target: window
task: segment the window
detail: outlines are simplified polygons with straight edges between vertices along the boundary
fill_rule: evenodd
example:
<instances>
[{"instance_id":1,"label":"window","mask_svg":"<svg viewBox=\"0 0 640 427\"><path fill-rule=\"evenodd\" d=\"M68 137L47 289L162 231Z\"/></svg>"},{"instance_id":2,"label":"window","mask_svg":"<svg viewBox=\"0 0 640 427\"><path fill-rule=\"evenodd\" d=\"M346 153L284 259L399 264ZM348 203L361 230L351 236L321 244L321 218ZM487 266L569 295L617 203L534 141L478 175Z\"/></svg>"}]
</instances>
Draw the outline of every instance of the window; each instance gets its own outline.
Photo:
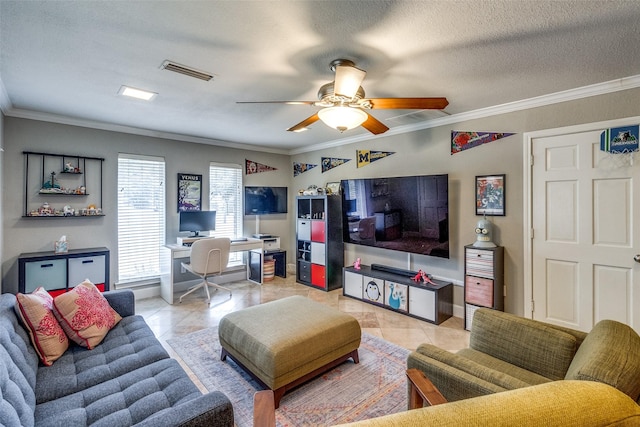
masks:
<instances>
[{"instance_id":1,"label":"window","mask_svg":"<svg viewBox=\"0 0 640 427\"><path fill-rule=\"evenodd\" d=\"M210 163L209 176L210 183L209 186L209 210L216 210L216 228L214 234L217 237L227 237L232 238L243 235L242 192L242 169L241 165ZM230 255L230 262L234 262L241 261L242 252L232 252Z\"/></svg>"},{"instance_id":2,"label":"window","mask_svg":"<svg viewBox=\"0 0 640 427\"><path fill-rule=\"evenodd\" d=\"M164 158L124 154L118 154L118 255L119 283L136 282L143 282L157 279L160 275L160 247L165 244L165 163Z\"/></svg>"}]
</instances>

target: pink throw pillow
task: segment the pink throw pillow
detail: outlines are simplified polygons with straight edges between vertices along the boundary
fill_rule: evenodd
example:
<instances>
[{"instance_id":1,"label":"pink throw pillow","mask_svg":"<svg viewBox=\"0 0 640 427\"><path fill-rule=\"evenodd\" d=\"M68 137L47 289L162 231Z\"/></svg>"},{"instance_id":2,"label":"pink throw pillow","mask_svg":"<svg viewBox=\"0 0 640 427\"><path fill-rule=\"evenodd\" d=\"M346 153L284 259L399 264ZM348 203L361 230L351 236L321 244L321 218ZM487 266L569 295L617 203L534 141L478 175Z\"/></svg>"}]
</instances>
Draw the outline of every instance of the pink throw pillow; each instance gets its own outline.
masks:
<instances>
[{"instance_id":1,"label":"pink throw pillow","mask_svg":"<svg viewBox=\"0 0 640 427\"><path fill-rule=\"evenodd\" d=\"M116 311L112 309L108 302L96 287L88 279L66 293L58 296L53 300L53 311L60 324L69 338L81 346L92 349L102 341L111 328L115 326L122 318Z\"/></svg>"},{"instance_id":2,"label":"pink throw pillow","mask_svg":"<svg viewBox=\"0 0 640 427\"><path fill-rule=\"evenodd\" d=\"M67 336L54 316L52 311L53 299L49 293L42 287L39 287L30 294L17 293L16 298L16 311L29 333L33 345L42 363L47 366L51 366L55 360L61 357L68 348L69 344Z\"/></svg>"}]
</instances>

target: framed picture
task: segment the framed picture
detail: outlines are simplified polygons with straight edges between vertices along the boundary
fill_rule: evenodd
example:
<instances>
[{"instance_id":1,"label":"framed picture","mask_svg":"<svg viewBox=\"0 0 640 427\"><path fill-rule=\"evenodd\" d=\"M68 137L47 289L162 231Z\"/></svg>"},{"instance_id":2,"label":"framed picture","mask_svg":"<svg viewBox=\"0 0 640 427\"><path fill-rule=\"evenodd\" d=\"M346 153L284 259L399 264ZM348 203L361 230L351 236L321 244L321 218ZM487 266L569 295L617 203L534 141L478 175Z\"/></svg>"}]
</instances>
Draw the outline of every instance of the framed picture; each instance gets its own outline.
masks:
<instances>
[{"instance_id":1,"label":"framed picture","mask_svg":"<svg viewBox=\"0 0 640 427\"><path fill-rule=\"evenodd\" d=\"M475 181L475 189L476 215L497 216L505 216L505 174L499 175L492 175L476 176Z\"/></svg>"},{"instance_id":2,"label":"framed picture","mask_svg":"<svg viewBox=\"0 0 640 427\"><path fill-rule=\"evenodd\" d=\"M326 184L327 194L340 194L340 182L327 182Z\"/></svg>"},{"instance_id":3,"label":"framed picture","mask_svg":"<svg viewBox=\"0 0 640 427\"><path fill-rule=\"evenodd\" d=\"M178 173L178 195L177 202L178 212L193 211L200 211L202 206L202 175Z\"/></svg>"}]
</instances>

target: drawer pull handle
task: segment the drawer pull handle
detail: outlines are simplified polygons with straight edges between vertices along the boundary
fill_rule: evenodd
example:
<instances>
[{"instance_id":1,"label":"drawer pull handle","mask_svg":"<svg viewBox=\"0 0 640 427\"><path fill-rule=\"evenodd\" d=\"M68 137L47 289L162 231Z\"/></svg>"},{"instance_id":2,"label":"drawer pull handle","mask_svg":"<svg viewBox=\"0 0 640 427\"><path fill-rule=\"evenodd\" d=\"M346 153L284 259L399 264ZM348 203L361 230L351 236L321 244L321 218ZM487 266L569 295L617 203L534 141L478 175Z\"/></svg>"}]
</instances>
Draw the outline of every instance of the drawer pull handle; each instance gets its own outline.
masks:
<instances>
[{"instance_id":1,"label":"drawer pull handle","mask_svg":"<svg viewBox=\"0 0 640 427\"><path fill-rule=\"evenodd\" d=\"M53 264L49 263L50 264L41 264L41 266L39 267L44 268L53 267Z\"/></svg>"},{"instance_id":2,"label":"drawer pull handle","mask_svg":"<svg viewBox=\"0 0 640 427\"><path fill-rule=\"evenodd\" d=\"M95 261L93 260L83 260L82 263L83 264L93 263Z\"/></svg>"}]
</instances>

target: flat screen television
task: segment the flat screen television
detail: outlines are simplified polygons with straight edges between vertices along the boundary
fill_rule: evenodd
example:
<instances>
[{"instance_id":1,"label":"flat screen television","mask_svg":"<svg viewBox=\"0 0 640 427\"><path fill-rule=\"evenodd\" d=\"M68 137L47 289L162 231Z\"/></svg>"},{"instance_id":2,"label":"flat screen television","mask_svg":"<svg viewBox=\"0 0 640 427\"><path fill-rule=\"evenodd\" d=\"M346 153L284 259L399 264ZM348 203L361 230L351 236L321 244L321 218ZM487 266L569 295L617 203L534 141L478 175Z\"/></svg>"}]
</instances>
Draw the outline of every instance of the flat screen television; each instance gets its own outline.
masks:
<instances>
[{"instance_id":1,"label":"flat screen television","mask_svg":"<svg viewBox=\"0 0 640 427\"><path fill-rule=\"evenodd\" d=\"M288 194L287 187L259 186L245 186L244 191L244 211L245 215L262 215L287 213L288 205Z\"/></svg>"},{"instance_id":2,"label":"flat screen television","mask_svg":"<svg viewBox=\"0 0 640 427\"><path fill-rule=\"evenodd\" d=\"M431 256L449 258L448 186L448 174L433 175L341 180L343 221L343 242Z\"/></svg>"},{"instance_id":3,"label":"flat screen television","mask_svg":"<svg viewBox=\"0 0 640 427\"><path fill-rule=\"evenodd\" d=\"M193 236L199 236L200 232L215 230L216 222L216 211L187 211L179 213L179 232L191 232Z\"/></svg>"}]
</instances>

